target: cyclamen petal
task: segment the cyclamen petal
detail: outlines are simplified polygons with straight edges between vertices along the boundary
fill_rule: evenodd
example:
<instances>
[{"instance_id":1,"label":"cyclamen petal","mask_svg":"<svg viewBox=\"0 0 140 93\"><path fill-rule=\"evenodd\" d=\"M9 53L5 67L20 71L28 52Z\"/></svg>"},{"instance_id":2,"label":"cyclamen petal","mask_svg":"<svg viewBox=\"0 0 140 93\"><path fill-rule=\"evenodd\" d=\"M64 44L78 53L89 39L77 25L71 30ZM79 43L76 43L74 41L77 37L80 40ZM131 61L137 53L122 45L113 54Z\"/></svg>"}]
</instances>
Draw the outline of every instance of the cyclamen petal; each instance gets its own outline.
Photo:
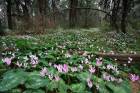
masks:
<instances>
[{"instance_id":1,"label":"cyclamen petal","mask_svg":"<svg viewBox=\"0 0 140 93\"><path fill-rule=\"evenodd\" d=\"M81 65L79 65L80 70L83 70L83 66Z\"/></svg>"},{"instance_id":2,"label":"cyclamen petal","mask_svg":"<svg viewBox=\"0 0 140 93\"><path fill-rule=\"evenodd\" d=\"M109 70L114 67L110 64L108 66L107 64L107 69Z\"/></svg>"},{"instance_id":3,"label":"cyclamen petal","mask_svg":"<svg viewBox=\"0 0 140 93\"><path fill-rule=\"evenodd\" d=\"M63 66L61 65L56 65L56 67L59 72L63 72Z\"/></svg>"},{"instance_id":4,"label":"cyclamen petal","mask_svg":"<svg viewBox=\"0 0 140 93\"><path fill-rule=\"evenodd\" d=\"M94 66L93 68L92 65L89 70L89 72L93 74L93 72L94 74L96 70Z\"/></svg>"},{"instance_id":5,"label":"cyclamen petal","mask_svg":"<svg viewBox=\"0 0 140 93\"><path fill-rule=\"evenodd\" d=\"M102 64L101 58L99 59L100 58L96 58L96 64L97 66L101 66Z\"/></svg>"},{"instance_id":6,"label":"cyclamen petal","mask_svg":"<svg viewBox=\"0 0 140 93\"><path fill-rule=\"evenodd\" d=\"M57 68L57 65L56 64L52 65L55 67L53 68Z\"/></svg>"},{"instance_id":7,"label":"cyclamen petal","mask_svg":"<svg viewBox=\"0 0 140 93\"><path fill-rule=\"evenodd\" d=\"M68 66L69 65L65 64L63 66L63 70L66 74L68 71Z\"/></svg>"},{"instance_id":8,"label":"cyclamen petal","mask_svg":"<svg viewBox=\"0 0 140 93\"><path fill-rule=\"evenodd\" d=\"M87 84L89 88L92 88L93 84L91 80L88 78L87 80Z\"/></svg>"},{"instance_id":9,"label":"cyclamen petal","mask_svg":"<svg viewBox=\"0 0 140 93\"><path fill-rule=\"evenodd\" d=\"M3 62L7 64L9 66L12 62L12 58L8 58L8 57L4 59L3 58Z\"/></svg>"},{"instance_id":10,"label":"cyclamen petal","mask_svg":"<svg viewBox=\"0 0 140 93\"><path fill-rule=\"evenodd\" d=\"M71 71L74 72L78 71L77 67L73 67L72 66Z\"/></svg>"},{"instance_id":11,"label":"cyclamen petal","mask_svg":"<svg viewBox=\"0 0 140 93\"><path fill-rule=\"evenodd\" d=\"M55 81L59 81L60 79L60 77L58 76L53 76L55 77Z\"/></svg>"},{"instance_id":12,"label":"cyclamen petal","mask_svg":"<svg viewBox=\"0 0 140 93\"><path fill-rule=\"evenodd\" d=\"M106 73L103 73L103 79L107 81L110 81L111 76Z\"/></svg>"},{"instance_id":13,"label":"cyclamen petal","mask_svg":"<svg viewBox=\"0 0 140 93\"><path fill-rule=\"evenodd\" d=\"M40 76L44 77L44 76L48 74L47 68L46 67L42 69L40 73Z\"/></svg>"},{"instance_id":14,"label":"cyclamen petal","mask_svg":"<svg viewBox=\"0 0 140 93\"><path fill-rule=\"evenodd\" d=\"M53 75L51 74L47 76L50 78L48 79L53 80Z\"/></svg>"},{"instance_id":15,"label":"cyclamen petal","mask_svg":"<svg viewBox=\"0 0 140 93\"><path fill-rule=\"evenodd\" d=\"M58 72L65 73L69 72L68 71L68 65L66 64L62 65L58 64L60 65L54 65L55 68L57 68Z\"/></svg>"},{"instance_id":16,"label":"cyclamen petal","mask_svg":"<svg viewBox=\"0 0 140 93\"><path fill-rule=\"evenodd\" d=\"M31 60L30 65L31 63L32 67L37 67L35 66L39 63L38 58L36 55L30 55L30 62Z\"/></svg>"},{"instance_id":17,"label":"cyclamen petal","mask_svg":"<svg viewBox=\"0 0 140 93\"><path fill-rule=\"evenodd\" d=\"M135 82L136 81L140 79L138 75L132 74L130 74L130 77L129 77L131 81Z\"/></svg>"},{"instance_id":18,"label":"cyclamen petal","mask_svg":"<svg viewBox=\"0 0 140 93\"><path fill-rule=\"evenodd\" d=\"M133 58L129 57L128 58L129 61L133 61Z\"/></svg>"},{"instance_id":19,"label":"cyclamen petal","mask_svg":"<svg viewBox=\"0 0 140 93\"><path fill-rule=\"evenodd\" d=\"M15 64L19 67L23 66L21 65L23 64L18 62Z\"/></svg>"}]
</instances>

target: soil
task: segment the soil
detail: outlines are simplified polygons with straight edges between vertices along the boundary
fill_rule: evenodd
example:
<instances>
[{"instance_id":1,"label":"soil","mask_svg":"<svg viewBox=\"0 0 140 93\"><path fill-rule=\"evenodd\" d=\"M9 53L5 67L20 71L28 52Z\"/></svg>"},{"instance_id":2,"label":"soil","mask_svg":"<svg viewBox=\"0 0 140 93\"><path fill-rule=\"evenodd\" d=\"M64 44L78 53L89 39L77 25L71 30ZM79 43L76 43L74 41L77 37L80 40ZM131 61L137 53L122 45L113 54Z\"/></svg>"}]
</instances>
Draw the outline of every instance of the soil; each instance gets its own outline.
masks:
<instances>
[{"instance_id":1,"label":"soil","mask_svg":"<svg viewBox=\"0 0 140 93\"><path fill-rule=\"evenodd\" d=\"M140 81L134 82L131 81L130 83L132 87L132 93L140 93Z\"/></svg>"}]
</instances>

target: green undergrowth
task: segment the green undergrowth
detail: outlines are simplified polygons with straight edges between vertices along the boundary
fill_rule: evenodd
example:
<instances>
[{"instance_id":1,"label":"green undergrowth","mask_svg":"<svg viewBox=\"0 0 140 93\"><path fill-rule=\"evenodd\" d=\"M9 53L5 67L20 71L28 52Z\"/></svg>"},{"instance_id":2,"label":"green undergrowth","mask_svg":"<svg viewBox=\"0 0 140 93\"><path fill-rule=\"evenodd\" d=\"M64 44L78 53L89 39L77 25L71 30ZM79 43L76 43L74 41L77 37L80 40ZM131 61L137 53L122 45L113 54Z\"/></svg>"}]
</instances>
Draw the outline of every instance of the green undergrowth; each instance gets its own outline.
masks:
<instances>
[{"instance_id":1,"label":"green undergrowth","mask_svg":"<svg viewBox=\"0 0 140 93\"><path fill-rule=\"evenodd\" d=\"M43 35L39 35L31 36L33 35L16 36L12 36L0 37L0 93L93 93L94 90L97 93L133 93L131 88L129 75L132 74L140 75L140 72L137 66L131 67L131 68L125 64L125 66L117 64L115 59L105 58L99 58L94 54L97 52L109 52L113 51L117 53L139 53L140 49L137 43L139 42L138 38L128 34L129 35L120 34L113 32L108 32L104 33L100 31L93 31L96 29L72 29L68 30L59 28L55 30L51 29L47 31L47 34ZM128 60L132 61L131 58Z\"/></svg>"}]
</instances>

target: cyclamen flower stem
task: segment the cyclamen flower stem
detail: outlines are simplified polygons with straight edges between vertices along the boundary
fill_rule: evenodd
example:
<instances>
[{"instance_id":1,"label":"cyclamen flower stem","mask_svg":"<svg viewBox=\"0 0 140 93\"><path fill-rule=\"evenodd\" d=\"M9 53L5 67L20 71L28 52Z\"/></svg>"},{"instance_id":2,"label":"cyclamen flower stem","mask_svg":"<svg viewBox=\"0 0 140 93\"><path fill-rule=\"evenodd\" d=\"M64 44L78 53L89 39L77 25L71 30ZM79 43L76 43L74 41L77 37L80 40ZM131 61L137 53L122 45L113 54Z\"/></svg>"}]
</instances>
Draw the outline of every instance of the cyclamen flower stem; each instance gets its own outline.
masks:
<instances>
[{"instance_id":1,"label":"cyclamen flower stem","mask_svg":"<svg viewBox=\"0 0 140 93\"><path fill-rule=\"evenodd\" d=\"M96 87L93 86L93 93L97 93Z\"/></svg>"},{"instance_id":2,"label":"cyclamen flower stem","mask_svg":"<svg viewBox=\"0 0 140 93\"><path fill-rule=\"evenodd\" d=\"M97 76L99 76L99 67L97 67L96 70Z\"/></svg>"},{"instance_id":3,"label":"cyclamen flower stem","mask_svg":"<svg viewBox=\"0 0 140 93\"><path fill-rule=\"evenodd\" d=\"M49 88L45 87L45 93L48 93L48 89Z\"/></svg>"},{"instance_id":4,"label":"cyclamen flower stem","mask_svg":"<svg viewBox=\"0 0 140 93\"><path fill-rule=\"evenodd\" d=\"M68 85L69 85L71 81L69 75L68 78Z\"/></svg>"},{"instance_id":5,"label":"cyclamen flower stem","mask_svg":"<svg viewBox=\"0 0 140 93\"><path fill-rule=\"evenodd\" d=\"M67 77L65 73L65 78L69 79L68 80L68 85L69 85L71 81L69 76Z\"/></svg>"}]
</instances>

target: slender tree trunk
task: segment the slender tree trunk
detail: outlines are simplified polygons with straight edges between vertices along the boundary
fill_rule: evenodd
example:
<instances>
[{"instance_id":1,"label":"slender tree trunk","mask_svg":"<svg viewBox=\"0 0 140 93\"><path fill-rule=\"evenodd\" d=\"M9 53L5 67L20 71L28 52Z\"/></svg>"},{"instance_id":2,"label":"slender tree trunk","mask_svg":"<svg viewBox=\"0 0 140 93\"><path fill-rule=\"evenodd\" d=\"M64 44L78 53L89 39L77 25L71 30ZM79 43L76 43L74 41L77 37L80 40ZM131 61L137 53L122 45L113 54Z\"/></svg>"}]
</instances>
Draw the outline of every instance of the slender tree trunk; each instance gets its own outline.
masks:
<instances>
[{"instance_id":1,"label":"slender tree trunk","mask_svg":"<svg viewBox=\"0 0 140 93\"><path fill-rule=\"evenodd\" d=\"M12 30L13 29L12 20L12 4L11 0L7 0L7 18L8 24L8 28Z\"/></svg>"},{"instance_id":2,"label":"slender tree trunk","mask_svg":"<svg viewBox=\"0 0 140 93\"><path fill-rule=\"evenodd\" d=\"M19 10L20 1L19 0L15 0L16 8L17 13L20 14L20 8Z\"/></svg>"},{"instance_id":3,"label":"slender tree trunk","mask_svg":"<svg viewBox=\"0 0 140 93\"><path fill-rule=\"evenodd\" d=\"M56 7L55 2L56 4L55 0L52 0L52 6L53 16L53 21L52 19L53 23L54 25L56 21Z\"/></svg>"},{"instance_id":4,"label":"slender tree trunk","mask_svg":"<svg viewBox=\"0 0 140 93\"><path fill-rule=\"evenodd\" d=\"M87 27L85 28L89 27L88 20L89 22L89 15L90 9L85 9L85 23L84 27ZM91 4L90 6L91 1L87 0L85 0L86 2L86 6L87 8L91 8Z\"/></svg>"},{"instance_id":5,"label":"slender tree trunk","mask_svg":"<svg viewBox=\"0 0 140 93\"><path fill-rule=\"evenodd\" d=\"M113 8L111 12L112 12L111 15L111 24L113 28L115 28L116 31L119 32L119 27L117 21L118 23L118 17L119 15L118 14L119 10L120 0L114 1L116 0L114 0L112 4L113 4Z\"/></svg>"},{"instance_id":6,"label":"slender tree trunk","mask_svg":"<svg viewBox=\"0 0 140 93\"><path fill-rule=\"evenodd\" d=\"M24 0L25 4L23 7L23 12L26 17L29 17L29 11L27 5L27 0Z\"/></svg>"},{"instance_id":7,"label":"slender tree trunk","mask_svg":"<svg viewBox=\"0 0 140 93\"><path fill-rule=\"evenodd\" d=\"M23 11L23 18L22 16L24 24L24 29L27 30L31 27L31 22L29 21L31 21L28 7L28 0L24 0L24 5L21 1L20 3L22 7Z\"/></svg>"},{"instance_id":8,"label":"slender tree trunk","mask_svg":"<svg viewBox=\"0 0 140 93\"><path fill-rule=\"evenodd\" d=\"M78 6L78 0L70 0L69 4L70 3L69 7L70 5L69 18L69 26L71 27L75 27L77 22L77 11L76 7Z\"/></svg>"},{"instance_id":9,"label":"slender tree trunk","mask_svg":"<svg viewBox=\"0 0 140 93\"><path fill-rule=\"evenodd\" d=\"M128 4L128 0L122 0L122 14L121 27L121 31L124 33L126 33L126 21L128 10L127 12Z\"/></svg>"},{"instance_id":10,"label":"slender tree trunk","mask_svg":"<svg viewBox=\"0 0 140 93\"><path fill-rule=\"evenodd\" d=\"M41 32L43 32L45 29L46 19L45 15L46 17L48 5L48 0L38 0L37 4L38 3L37 5L38 9L38 16L40 21L39 24L40 22L39 27Z\"/></svg>"},{"instance_id":11,"label":"slender tree trunk","mask_svg":"<svg viewBox=\"0 0 140 93\"><path fill-rule=\"evenodd\" d=\"M48 12L49 8L48 4L49 6L49 0L38 0L37 3L37 7L40 15L46 15Z\"/></svg>"}]
</instances>

